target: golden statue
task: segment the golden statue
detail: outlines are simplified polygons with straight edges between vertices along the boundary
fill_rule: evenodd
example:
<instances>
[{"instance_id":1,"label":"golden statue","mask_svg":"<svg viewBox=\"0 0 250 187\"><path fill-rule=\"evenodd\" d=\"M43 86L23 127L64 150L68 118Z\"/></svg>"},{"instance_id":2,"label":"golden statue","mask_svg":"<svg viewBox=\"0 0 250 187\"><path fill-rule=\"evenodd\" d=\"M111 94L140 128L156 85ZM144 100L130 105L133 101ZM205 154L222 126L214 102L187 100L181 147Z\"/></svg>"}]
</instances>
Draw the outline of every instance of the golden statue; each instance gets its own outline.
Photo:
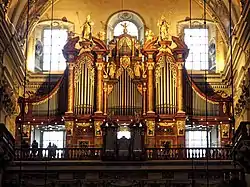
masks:
<instances>
[{"instance_id":1,"label":"golden statue","mask_svg":"<svg viewBox=\"0 0 250 187\"><path fill-rule=\"evenodd\" d=\"M153 31L148 29L145 34L146 36L146 42L149 41L151 41L153 39L154 35L154 33L152 32Z\"/></svg>"},{"instance_id":2,"label":"golden statue","mask_svg":"<svg viewBox=\"0 0 250 187\"><path fill-rule=\"evenodd\" d=\"M134 73L135 77L141 77L141 71L140 73L141 67L141 63L138 61L137 61L134 66Z\"/></svg>"},{"instance_id":3,"label":"golden statue","mask_svg":"<svg viewBox=\"0 0 250 187\"><path fill-rule=\"evenodd\" d=\"M123 26L123 33L126 34L128 33L128 28L127 30L128 24L126 22L120 26Z\"/></svg>"},{"instance_id":4,"label":"golden statue","mask_svg":"<svg viewBox=\"0 0 250 187\"><path fill-rule=\"evenodd\" d=\"M142 78L146 78L147 77L146 72L146 68L144 63L142 61L141 66L142 74Z\"/></svg>"},{"instance_id":5,"label":"golden statue","mask_svg":"<svg viewBox=\"0 0 250 187\"><path fill-rule=\"evenodd\" d=\"M168 32L169 28L169 24L166 20L165 16L161 16L161 19L158 21L157 25L159 28L159 40L161 41L170 39L169 38L169 34Z\"/></svg>"},{"instance_id":6,"label":"golden statue","mask_svg":"<svg viewBox=\"0 0 250 187\"><path fill-rule=\"evenodd\" d=\"M91 20L91 19L90 15L88 15L84 24L83 23L82 38L83 39L91 40L92 38L92 27L94 24Z\"/></svg>"},{"instance_id":7,"label":"golden statue","mask_svg":"<svg viewBox=\"0 0 250 187\"><path fill-rule=\"evenodd\" d=\"M108 63L109 75L112 80L113 79L115 78L116 66L117 65L113 62L111 62L110 66Z\"/></svg>"}]
</instances>

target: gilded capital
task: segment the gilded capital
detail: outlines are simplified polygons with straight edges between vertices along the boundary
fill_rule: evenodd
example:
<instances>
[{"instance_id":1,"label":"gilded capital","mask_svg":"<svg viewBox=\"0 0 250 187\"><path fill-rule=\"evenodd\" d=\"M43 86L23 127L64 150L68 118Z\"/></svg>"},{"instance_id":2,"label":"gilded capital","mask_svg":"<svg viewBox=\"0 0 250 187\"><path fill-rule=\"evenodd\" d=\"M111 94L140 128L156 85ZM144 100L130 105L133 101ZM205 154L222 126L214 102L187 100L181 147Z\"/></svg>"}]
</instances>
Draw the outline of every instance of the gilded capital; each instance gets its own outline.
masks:
<instances>
[{"instance_id":1,"label":"gilded capital","mask_svg":"<svg viewBox=\"0 0 250 187\"><path fill-rule=\"evenodd\" d=\"M149 70L153 70L154 68L154 62L147 62L148 71Z\"/></svg>"},{"instance_id":2,"label":"gilded capital","mask_svg":"<svg viewBox=\"0 0 250 187\"><path fill-rule=\"evenodd\" d=\"M102 70L104 66L104 63L102 62L97 62L96 64L97 70L103 71Z\"/></svg>"},{"instance_id":3,"label":"gilded capital","mask_svg":"<svg viewBox=\"0 0 250 187\"><path fill-rule=\"evenodd\" d=\"M184 65L184 62L177 62L178 69L183 69Z\"/></svg>"},{"instance_id":4,"label":"gilded capital","mask_svg":"<svg viewBox=\"0 0 250 187\"><path fill-rule=\"evenodd\" d=\"M73 69L75 65L74 63L68 62L67 64L69 69L72 70L73 70Z\"/></svg>"}]
</instances>

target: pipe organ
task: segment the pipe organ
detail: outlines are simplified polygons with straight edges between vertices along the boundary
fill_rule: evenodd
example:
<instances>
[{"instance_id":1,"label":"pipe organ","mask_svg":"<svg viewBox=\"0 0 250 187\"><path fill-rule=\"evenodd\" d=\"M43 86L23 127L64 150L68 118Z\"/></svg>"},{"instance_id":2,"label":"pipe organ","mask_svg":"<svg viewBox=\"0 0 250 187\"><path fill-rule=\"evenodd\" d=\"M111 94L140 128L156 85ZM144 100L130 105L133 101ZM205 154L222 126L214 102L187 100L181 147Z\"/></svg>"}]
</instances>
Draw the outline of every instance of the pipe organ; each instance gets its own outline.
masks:
<instances>
[{"instance_id":1,"label":"pipe organ","mask_svg":"<svg viewBox=\"0 0 250 187\"><path fill-rule=\"evenodd\" d=\"M88 38L83 38L70 36L66 44L63 49L63 53L68 65L66 72L62 77L65 81L59 82L57 88L52 90L50 95L57 94L56 89L63 87L67 88L63 98L57 99L57 101L66 101L65 105L61 104L57 105L59 111L65 111L62 119L56 122L65 126L67 134L67 144L79 144L80 141L88 142L90 146L101 146L102 142L102 135L101 124L108 119L119 121L118 124L128 124L133 120L134 116L139 116L146 123L145 141L145 145L149 147L162 146L166 141L171 145L185 146L185 133L189 128L186 123L187 117L192 117L199 126L229 124L230 111L229 98L214 92L205 92L197 86L185 69L184 64L188 54L188 48L182 40L176 37L156 37L150 31L147 36L144 43L140 43L136 38L128 34L124 28L124 34L114 38L107 44L102 40L94 37ZM31 103L36 103L37 98L24 98L24 106L20 102L21 107L33 105ZM53 98L49 96L38 97L48 100ZM27 113L27 117L35 118L36 112L33 116ZM203 120L204 116L208 117L209 122ZM53 118L53 123L58 119ZM46 116L40 116L41 119ZM34 121L39 123L39 120Z\"/></svg>"}]
</instances>

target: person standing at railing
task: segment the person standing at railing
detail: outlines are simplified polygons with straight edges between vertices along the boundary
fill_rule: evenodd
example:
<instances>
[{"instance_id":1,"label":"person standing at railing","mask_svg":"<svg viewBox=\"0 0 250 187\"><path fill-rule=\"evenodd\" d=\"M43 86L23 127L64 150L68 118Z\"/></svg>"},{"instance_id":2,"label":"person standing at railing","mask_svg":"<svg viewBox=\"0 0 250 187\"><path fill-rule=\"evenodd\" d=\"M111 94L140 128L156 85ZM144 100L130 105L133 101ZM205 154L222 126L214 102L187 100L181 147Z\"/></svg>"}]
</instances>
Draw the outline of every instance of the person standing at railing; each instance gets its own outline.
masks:
<instances>
[{"instance_id":1,"label":"person standing at railing","mask_svg":"<svg viewBox=\"0 0 250 187\"><path fill-rule=\"evenodd\" d=\"M37 152L38 148L38 143L35 139L32 144L32 153L33 157L36 157Z\"/></svg>"},{"instance_id":2,"label":"person standing at railing","mask_svg":"<svg viewBox=\"0 0 250 187\"><path fill-rule=\"evenodd\" d=\"M166 141L164 145L165 151L164 152L165 154L165 158L168 158L170 151L170 142L168 141Z\"/></svg>"},{"instance_id":3,"label":"person standing at railing","mask_svg":"<svg viewBox=\"0 0 250 187\"><path fill-rule=\"evenodd\" d=\"M53 142L52 149L52 157L56 158L56 153L57 147Z\"/></svg>"},{"instance_id":4,"label":"person standing at railing","mask_svg":"<svg viewBox=\"0 0 250 187\"><path fill-rule=\"evenodd\" d=\"M51 158L52 158L53 150L52 149L51 142L49 142L49 144L47 148L48 150L48 157Z\"/></svg>"}]
</instances>

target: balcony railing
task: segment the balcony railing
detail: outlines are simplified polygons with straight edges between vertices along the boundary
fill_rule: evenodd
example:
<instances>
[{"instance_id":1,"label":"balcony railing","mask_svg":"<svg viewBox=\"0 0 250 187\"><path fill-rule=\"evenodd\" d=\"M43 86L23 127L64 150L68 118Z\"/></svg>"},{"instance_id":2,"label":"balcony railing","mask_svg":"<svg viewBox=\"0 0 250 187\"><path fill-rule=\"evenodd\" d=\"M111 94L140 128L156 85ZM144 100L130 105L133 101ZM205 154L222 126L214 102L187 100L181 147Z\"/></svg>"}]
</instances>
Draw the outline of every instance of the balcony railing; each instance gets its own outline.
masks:
<instances>
[{"instance_id":1,"label":"balcony railing","mask_svg":"<svg viewBox=\"0 0 250 187\"><path fill-rule=\"evenodd\" d=\"M39 148L35 150L31 148L27 149L21 149L19 148L15 150L15 160L74 160L101 160L102 158L103 148L61 148L53 149L43 148ZM145 148L145 160L193 160L191 159L200 160L231 160L230 155L231 148L171 148L167 149L161 148Z\"/></svg>"}]
</instances>

